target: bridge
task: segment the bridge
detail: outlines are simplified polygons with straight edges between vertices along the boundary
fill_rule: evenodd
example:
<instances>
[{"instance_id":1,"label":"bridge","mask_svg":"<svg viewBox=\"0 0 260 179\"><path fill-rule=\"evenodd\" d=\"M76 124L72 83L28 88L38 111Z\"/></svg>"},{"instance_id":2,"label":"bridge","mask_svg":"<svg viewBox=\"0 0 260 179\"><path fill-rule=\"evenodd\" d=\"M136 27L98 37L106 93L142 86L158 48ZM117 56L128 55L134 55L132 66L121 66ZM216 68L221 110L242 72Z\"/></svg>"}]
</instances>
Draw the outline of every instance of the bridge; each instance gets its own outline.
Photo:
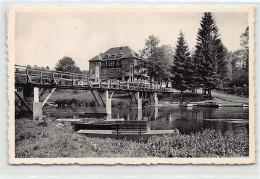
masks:
<instances>
[{"instance_id":1,"label":"bridge","mask_svg":"<svg viewBox=\"0 0 260 179\"><path fill-rule=\"evenodd\" d=\"M45 105L48 100L56 89L66 89L85 90L90 91L94 98L96 104L102 113L111 114L111 110L112 106L111 103L114 92L119 91L123 91L127 94L129 94L129 98L137 105L137 109L142 109L142 98L148 98L150 103L156 106L158 105L158 100L157 93L163 93L165 94L173 92L171 88L167 88L160 85L151 84L146 81L122 81L106 79L99 79L101 80L92 79L84 74L71 73L65 72L42 69L29 68L25 66L15 65L15 94L20 103L15 105L21 110L23 110L20 104L24 106L28 112L32 114L33 119L42 119L42 109ZM41 101L39 100L48 90L49 94Z\"/></svg>"}]
</instances>

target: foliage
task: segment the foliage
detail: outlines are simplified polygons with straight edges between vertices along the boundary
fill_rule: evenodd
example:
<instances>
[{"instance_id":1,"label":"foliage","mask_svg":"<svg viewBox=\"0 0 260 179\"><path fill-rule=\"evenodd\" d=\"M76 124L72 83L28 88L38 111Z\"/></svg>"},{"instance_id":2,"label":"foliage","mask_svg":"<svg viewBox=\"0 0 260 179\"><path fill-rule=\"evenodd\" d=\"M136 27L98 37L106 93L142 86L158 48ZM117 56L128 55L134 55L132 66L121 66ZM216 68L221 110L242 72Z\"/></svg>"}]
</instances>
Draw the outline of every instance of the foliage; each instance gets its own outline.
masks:
<instances>
[{"instance_id":1,"label":"foliage","mask_svg":"<svg viewBox=\"0 0 260 179\"><path fill-rule=\"evenodd\" d=\"M212 130L205 130L202 132L191 134L181 134L177 129L172 135L154 136L149 137L147 141L134 141L130 140L128 141L119 139L107 138L90 137L73 132L70 124L66 123L63 124L54 122L50 120L43 122L34 121L26 119L16 119L15 124L15 157L20 158L55 158L59 157L63 158L67 157L72 158L97 157L235 157L248 156L249 152L249 141L248 136L236 135L233 133L226 133L222 134L221 132Z\"/></svg>"},{"instance_id":2,"label":"foliage","mask_svg":"<svg viewBox=\"0 0 260 179\"><path fill-rule=\"evenodd\" d=\"M64 56L66 57L64 57L58 61L58 62L55 67L55 70L58 71L68 72L77 73L81 73L80 68L76 66L75 62L72 58L68 57Z\"/></svg>"},{"instance_id":3,"label":"foliage","mask_svg":"<svg viewBox=\"0 0 260 179\"><path fill-rule=\"evenodd\" d=\"M184 35L181 31L180 33L177 44L175 50L175 52L173 64L171 71L173 75L172 80L173 78L174 87L182 92L189 88L193 88L194 81L193 78L194 69L194 65L190 56L190 52L189 51L188 46L184 38Z\"/></svg>"},{"instance_id":4,"label":"foliage","mask_svg":"<svg viewBox=\"0 0 260 179\"><path fill-rule=\"evenodd\" d=\"M143 67L144 67L148 70L148 74L151 78L151 80L153 79L157 81L167 81L171 74L170 72L169 74L169 68L171 63L173 52L172 54L172 50L170 46L164 45L160 47L158 46L160 41L158 37L150 34L149 39L146 40L145 44L145 48L141 50L141 56L144 60L145 61L138 66Z\"/></svg>"},{"instance_id":5,"label":"foliage","mask_svg":"<svg viewBox=\"0 0 260 179\"><path fill-rule=\"evenodd\" d=\"M244 85L248 86L249 82L249 48L248 44L249 40L249 28L247 27L244 33L242 33L240 37L241 45L242 49L240 49L232 53L233 52L229 52L232 54L229 56L229 60L231 64L231 78L229 83L228 86L238 86L243 87Z\"/></svg>"},{"instance_id":6,"label":"foliage","mask_svg":"<svg viewBox=\"0 0 260 179\"><path fill-rule=\"evenodd\" d=\"M241 34L240 39L241 45L243 49L244 55L244 64L243 69L244 69L246 73L245 74L247 77L248 79L249 65L249 27L247 27L244 33ZM248 85L248 80L246 81L243 82Z\"/></svg>"},{"instance_id":7,"label":"foliage","mask_svg":"<svg viewBox=\"0 0 260 179\"><path fill-rule=\"evenodd\" d=\"M158 59L162 59L161 60L159 64L160 70L159 79L164 81L168 82L170 78L172 75L171 71L171 67L173 62L173 57L174 51L173 53L172 49L170 45L163 45L159 47L158 48L157 53L158 51L159 55Z\"/></svg>"},{"instance_id":8,"label":"foliage","mask_svg":"<svg viewBox=\"0 0 260 179\"><path fill-rule=\"evenodd\" d=\"M197 69L198 82L203 84L204 88L208 90L209 94L211 90L218 87L222 79L221 78L225 77L226 68L222 68L226 66L225 56L227 51L223 45L218 33L218 29L215 21L211 12L205 12L200 24L202 26L200 27L197 36L197 41L194 58Z\"/></svg>"},{"instance_id":9,"label":"foliage","mask_svg":"<svg viewBox=\"0 0 260 179\"><path fill-rule=\"evenodd\" d=\"M242 49L243 50L238 50L234 52L230 58L232 70L231 75L231 79L229 83L229 86L238 86L242 87L244 84L248 85L248 72L247 68L245 68L246 65L245 58L247 58L246 51Z\"/></svg>"}]
</instances>

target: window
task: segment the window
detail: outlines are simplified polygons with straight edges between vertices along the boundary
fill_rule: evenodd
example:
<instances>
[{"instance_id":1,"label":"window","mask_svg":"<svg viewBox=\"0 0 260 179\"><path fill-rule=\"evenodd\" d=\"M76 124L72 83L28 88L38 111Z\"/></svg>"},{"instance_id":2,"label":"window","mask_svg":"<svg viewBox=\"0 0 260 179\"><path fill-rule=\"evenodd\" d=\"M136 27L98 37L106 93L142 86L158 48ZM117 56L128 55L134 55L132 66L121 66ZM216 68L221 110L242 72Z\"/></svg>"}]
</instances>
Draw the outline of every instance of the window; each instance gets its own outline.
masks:
<instances>
[{"instance_id":1,"label":"window","mask_svg":"<svg viewBox=\"0 0 260 179\"><path fill-rule=\"evenodd\" d=\"M106 62L102 62L102 66L106 66Z\"/></svg>"},{"instance_id":2,"label":"window","mask_svg":"<svg viewBox=\"0 0 260 179\"><path fill-rule=\"evenodd\" d=\"M109 73L114 74L114 69L110 69L109 72Z\"/></svg>"},{"instance_id":3,"label":"window","mask_svg":"<svg viewBox=\"0 0 260 179\"><path fill-rule=\"evenodd\" d=\"M106 69L103 69L102 72L102 76L105 76L107 73Z\"/></svg>"},{"instance_id":4,"label":"window","mask_svg":"<svg viewBox=\"0 0 260 179\"><path fill-rule=\"evenodd\" d=\"M109 66L114 66L115 62L113 61L109 61Z\"/></svg>"},{"instance_id":5,"label":"window","mask_svg":"<svg viewBox=\"0 0 260 179\"><path fill-rule=\"evenodd\" d=\"M117 57L120 58L124 55L123 54L122 52L120 53L119 53Z\"/></svg>"},{"instance_id":6,"label":"window","mask_svg":"<svg viewBox=\"0 0 260 179\"><path fill-rule=\"evenodd\" d=\"M123 59L121 63L124 65L127 65L128 62L127 59Z\"/></svg>"}]
</instances>

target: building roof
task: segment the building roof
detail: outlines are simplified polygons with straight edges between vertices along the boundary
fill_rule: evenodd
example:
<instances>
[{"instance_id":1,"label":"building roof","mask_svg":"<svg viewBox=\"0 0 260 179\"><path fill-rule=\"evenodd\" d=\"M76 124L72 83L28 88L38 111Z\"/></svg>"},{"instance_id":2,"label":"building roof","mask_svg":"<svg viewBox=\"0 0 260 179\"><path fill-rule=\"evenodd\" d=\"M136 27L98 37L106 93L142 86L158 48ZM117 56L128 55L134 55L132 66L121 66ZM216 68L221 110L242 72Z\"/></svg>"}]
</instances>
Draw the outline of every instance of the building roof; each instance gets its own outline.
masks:
<instances>
[{"instance_id":1,"label":"building roof","mask_svg":"<svg viewBox=\"0 0 260 179\"><path fill-rule=\"evenodd\" d=\"M98 55L89 60L90 61L100 61L108 59L107 58L111 59L115 58L113 59L124 58L131 58L133 57L140 58L139 54L133 51L130 47L126 46L121 46L123 47L117 47L111 48L105 52Z\"/></svg>"}]
</instances>

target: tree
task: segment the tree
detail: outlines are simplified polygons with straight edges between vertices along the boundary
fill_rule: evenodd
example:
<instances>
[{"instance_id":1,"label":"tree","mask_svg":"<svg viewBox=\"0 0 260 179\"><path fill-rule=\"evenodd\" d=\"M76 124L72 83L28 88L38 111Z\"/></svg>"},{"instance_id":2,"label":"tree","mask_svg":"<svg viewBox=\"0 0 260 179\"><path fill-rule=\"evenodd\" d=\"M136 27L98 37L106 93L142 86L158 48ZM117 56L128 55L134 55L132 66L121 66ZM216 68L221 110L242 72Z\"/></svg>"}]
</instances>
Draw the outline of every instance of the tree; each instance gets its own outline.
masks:
<instances>
[{"instance_id":1,"label":"tree","mask_svg":"<svg viewBox=\"0 0 260 179\"><path fill-rule=\"evenodd\" d=\"M244 51L244 64L243 68L248 72L249 64L249 27L247 27L244 33L241 34L240 39L240 44L242 47Z\"/></svg>"},{"instance_id":2,"label":"tree","mask_svg":"<svg viewBox=\"0 0 260 179\"><path fill-rule=\"evenodd\" d=\"M184 35L181 31L179 35L179 36L175 50L173 65L171 69L171 73L173 74L172 80L175 88L180 90L181 92L181 103L182 101L182 97L183 91L184 91L193 85L193 67L192 63L188 46L184 38Z\"/></svg>"},{"instance_id":3,"label":"tree","mask_svg":"<svg viewBox=\"0 0 260 179\"><path fill-rule=\"evenodd\" d=\"M158 82L160 82L165 81L167 84L170 75L172 74L169 72L173 54L171 47L168 45L158 46L160 41L158 37L150 34L149 39L146 40L145 44L145 48L140 52L141 56L144 61L139 64L139 67L148 69L148 74L150 77L150 83L154 80Z\"/></svg>"},{"instance_id":4,"label":"tree","mask_svg":"<svg viewBox=\"0 0 260 179\"><path fill-rule=\"evenodd\" d=\"M245 50L241 49L236 51L235 51L230 58L231 64L231 79L229 83L229 86L232 87L235 85L236 86L244 86L245 84L248 85L248 71L245 67L245 58L246 54Z\"/></svg>"},{"instance_id":5,"label":"tree","mask_svg":"<svg viewBox=\"0 0 260 179\"><path fill-rule=\"evenodd\" d=\"M160 41L158 37L150 34L149 39L148 38L145 42L145 48L141 50L140 55L141 53L141 56L144 60L144 62L139 64L141 67L145 67L148 71L148 75L151 77L150 80L151 83L154 78L156 80L159 74L158 68L159 70L158 59L157 48Z\"/></svg>"},{"instance_id":6,"label":"tree","mask_svg":"<svg viewBox=\"0 0 260 179\"><path fill-rule=\"evenodd\" d=\"M228 85L231 87L235 86L239 86L241 87L245 85L246 85L248 86L249 80L249 37L249 28L247 27L240 37L240 44L242 48L230 54L229 60L231 64L231 79Z\"/></svg>"},{"instance_id":7,"label":"tree","mask_svg":"<svg viewBox=\"0 0 260 179\"><path fill-rule=\"evenodd\" d=\"M221 81L221 77L225 77L225 72L227 71L226 66L225 56L226 54L226 50L222 43L220 36L219 38L218 29L215 20L211 12L205 12L200 24L201 26L198 31L197 36L197 43L195 47L195 53L194 58L196 66L197 74L197 82L203 85L204 91L204 95L208 90L208 94L211 95L211 90L218 87Z\"/></svg>"},{"instance_id":8,"label":"tree","mask_svg":"<svg viewBox=\"0 0 260 179\"><path fill-rule=\"evenodd\" d=\"M171 67L173 63L173 59L174 53L171 46L169 45L162 45L162 46L157 48L157 53L156 51L157 57L160 61L159 65L160 73L158 75L158 79L162 81L166 82L166 86L168 86L168 82L169 82L172 76L171 71Z\"/></svg>"},{"instance_id":9,"label":"tree","mask_svg":"<svg viewBox=\"0 0 260 179\"><path fill-rule=\"evenodd\" d=\"M75 62L72 58L68 57L64 56L66 57L64 57L58 61L58 62L55 67L56 71L72 72L73 73L81 73L80 68L75 65Z\"/></svg>"}]
</instances>

